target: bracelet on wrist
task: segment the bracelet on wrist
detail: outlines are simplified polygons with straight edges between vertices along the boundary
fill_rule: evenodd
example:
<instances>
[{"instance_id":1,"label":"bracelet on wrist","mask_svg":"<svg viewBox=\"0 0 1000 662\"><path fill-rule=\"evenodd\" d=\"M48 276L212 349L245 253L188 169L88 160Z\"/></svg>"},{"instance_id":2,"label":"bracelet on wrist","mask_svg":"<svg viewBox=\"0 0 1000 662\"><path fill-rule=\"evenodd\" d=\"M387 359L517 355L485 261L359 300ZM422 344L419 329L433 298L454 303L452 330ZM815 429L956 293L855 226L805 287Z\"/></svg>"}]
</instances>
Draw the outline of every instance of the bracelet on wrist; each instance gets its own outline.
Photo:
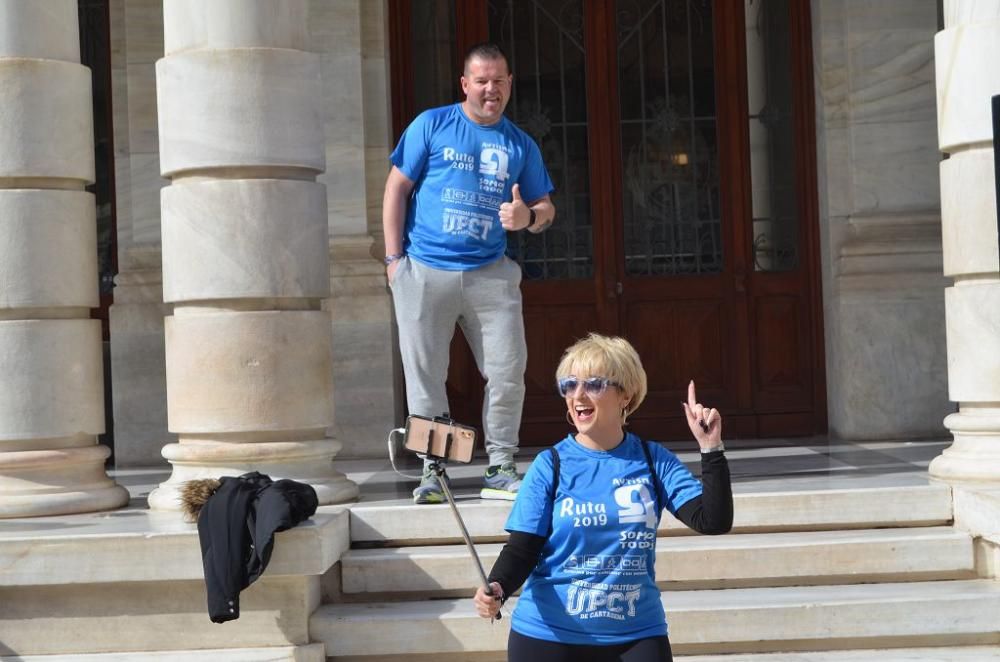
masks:
<instances>
[{"instance_id":1,"label":"bracelet on wrist","mask_svg":"<svg viewBox=\"0 0 1000 662\"><path fill-rule=\"evenodd\" d=\"M535 210L529 207L529 222L525 229L530 228L535 225L536 219L536 214Z\"/></svg>"},{"instance_id":2,"label":"bracelet on wrist","mask_svg":"<svg viewBox=\"0 0 1000 662\"><path fill-rule=\"evenodd\" d=\"M407 255L404 251L399 253L389 254L384 257L383 261L385 266L388 266L393 263L401 259Z\"/></svg>"},{"instance_id":3,"label":"bracelet on wrist","mask_svg":"<svg viewBox=\"0 0 1000 662\"><path fill-rule=\"evenodd\" d=\"M725 445L721 442L714 446L707 448L702 447L700 450L702 454L706 454L723 451L725 450Z\"/></svg>"}]
</instances>

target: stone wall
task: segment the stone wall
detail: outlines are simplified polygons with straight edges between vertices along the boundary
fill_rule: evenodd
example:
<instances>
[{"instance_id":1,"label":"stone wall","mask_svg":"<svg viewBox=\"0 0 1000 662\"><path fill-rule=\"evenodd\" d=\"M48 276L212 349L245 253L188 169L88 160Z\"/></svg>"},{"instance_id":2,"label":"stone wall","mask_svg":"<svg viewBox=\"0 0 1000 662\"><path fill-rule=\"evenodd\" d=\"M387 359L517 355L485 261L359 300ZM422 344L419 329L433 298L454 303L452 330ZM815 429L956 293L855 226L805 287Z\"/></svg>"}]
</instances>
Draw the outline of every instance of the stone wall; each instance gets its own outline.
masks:
<instances>
[{"instance_id":1,"label":"stone wall","mask_svg":"<svg viewBox=\"0 0 1000 662\"><path fill-rule=\"evenodd\" d=\"M171 308L163 303L161 273L159 191L168 182L160 177L154 66L163 53L162 0L110 0L116 211L120 271L115 281L114 303L109 310L116 462L119 467L166 464L159 452L164 445L177 439L167 431L166 391L164 349L164 318Z\"/></svg>"},{"instance_id":2,"label":"stone wall","mask_svg":"<svg viewBox=\"0 0 1000 662\"><path fill-rule=\"evenodd\" d=\"M327 172L319 179L328 187L331 261L331 298L326 302L332 314L334 337L334 396L336 412L335 437L345 445L339 457L385 457L385 438L398 417L395 378L397 367L391 303L380 258L382 254L381 203L391 146L389 121L387 19L383 2L360 0L312 0L310 8L314 48L323 53L324 107L326 112Z\"/></svg>"},{"instance_id":3,"label":"stone wall","mask_svg":"<svg viewBox=\"0 0 1000 662\"><path fill-rule=\"evenodd\" d=\"M812 0L813 19L824 308L827 364L829 425L831 436L852 439L944 437L943 417L955 408L948 402L945 339L938 163L935 104L933 37L939 23L935 4L890 0L875 3L853 0Z\"/></svg>"}]
</instances>

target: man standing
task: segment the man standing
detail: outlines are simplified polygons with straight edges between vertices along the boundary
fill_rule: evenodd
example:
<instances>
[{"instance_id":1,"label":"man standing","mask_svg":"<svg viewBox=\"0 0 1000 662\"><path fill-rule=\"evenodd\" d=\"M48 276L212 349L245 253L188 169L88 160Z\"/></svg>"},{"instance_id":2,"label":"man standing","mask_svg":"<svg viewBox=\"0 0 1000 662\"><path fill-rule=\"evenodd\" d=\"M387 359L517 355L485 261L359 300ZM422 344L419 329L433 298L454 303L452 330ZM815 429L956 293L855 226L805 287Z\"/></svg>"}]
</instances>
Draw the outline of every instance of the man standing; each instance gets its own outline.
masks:
<instances>
[{"instance_id":1,"label":"man standing","mask_svg":"<svg viewBox=\"0 0 1000 662\"><path fill-rule=\"evenodd\" d=\"M502 115L510 98L512 78L505 54L495 44L479 44L467 52L461 81L464 102L423 112L406 129L390 158L392 165L385 187L383 214L387 275L393 294L410 414L436 417L449 410L445 386L451 340L456 322L460 325L486 382L483 418L489 461L481 497L513 500L521 483L514 463L523 404L526 351L520 289L521 267L505 256L506 231L541 232L550 225L556 212L549 195L554 189L534 140ZM445 496L426 460L421 484L413 491L415 503L441 503Z\"/></svg>"}]
</instances>

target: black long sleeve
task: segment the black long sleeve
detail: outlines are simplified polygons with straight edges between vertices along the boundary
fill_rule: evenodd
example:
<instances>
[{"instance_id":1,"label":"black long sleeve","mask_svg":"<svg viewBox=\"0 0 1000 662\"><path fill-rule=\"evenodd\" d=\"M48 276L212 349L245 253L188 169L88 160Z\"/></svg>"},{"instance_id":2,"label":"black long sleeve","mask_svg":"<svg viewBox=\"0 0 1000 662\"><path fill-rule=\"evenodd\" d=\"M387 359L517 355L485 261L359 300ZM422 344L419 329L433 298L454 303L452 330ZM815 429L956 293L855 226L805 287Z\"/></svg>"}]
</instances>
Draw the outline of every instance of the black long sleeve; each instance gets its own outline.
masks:
<instances>
[{"instance_id":1,"label":"black long sleeve","mask_svg":"<svg viewBox=\"0 0 1000 662\"><path fill-rule=\"evenodd\" d=\"M690 528L702 534L717 535L730 532L733 522L733 503L730 472L723 450L705 454L701 456L703 494L687 502L678 509L676 515L679 520Z\"/></svg>"},{"instance_id":2,"label":"black long sleeve","mask_svg":"<svg viewBox=\"0 0 1000 662\"><path fill-rule=\"evenodd\" d=\"M508 598L520 588L537 564L542 550L546 541L546 537L515 531L510 534L508 541L502 549L489 574L489 582L498 582L502 588L504 599Z\"/></svg>"}]
</instances>

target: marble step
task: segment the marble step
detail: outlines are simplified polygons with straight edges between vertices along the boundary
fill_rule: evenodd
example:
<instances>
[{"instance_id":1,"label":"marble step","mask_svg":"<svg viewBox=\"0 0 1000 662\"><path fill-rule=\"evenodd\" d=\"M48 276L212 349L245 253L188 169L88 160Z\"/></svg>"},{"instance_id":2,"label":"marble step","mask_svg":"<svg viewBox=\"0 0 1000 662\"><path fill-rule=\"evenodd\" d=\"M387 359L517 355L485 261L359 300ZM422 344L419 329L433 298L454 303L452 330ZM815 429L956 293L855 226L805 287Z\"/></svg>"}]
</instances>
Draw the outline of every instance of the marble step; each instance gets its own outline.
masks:
<instances>
[{"instance_id":1,"label":"marble step","mask_svg":"<svg viewBox=\"0 0 1000 662\"><path fill-rule=\"evenodd\" d=\"M871 662L875 660L882 662L988 662L1000 660L1000 646L943 646L930 648L921 648L849 650L812 652L690 656L675 657L676 662Z\"/></svg>"},{"instance_id":2,"label":"marble step","mask_svg":"<svg viewBox=\"0 0 1000 662\"><path fill-rule=\"evenodd\" d=\"M1000 582L988 580L961 580L955 581L683 591L663 592L662 597L670 625L672 642L676 655L808 651L1000 644ZM470 653L496 653L505 649L510 617L492 623L476 616L469 598L418 601L323 605L310 617L310 640L325 644L327 657L350 656L376 656L436 654L439 659L470 659ZM517 597L508 601L508 612L515 608Z\"/></svg>"},{"instance_id":3,"label":"marble step","mask_svg":"<svg viewBox=\"0 0 1000 662\"><path fill-rule=\"evenodd\" d=\"M879 649L807 652L717 655L675 656L676 662L870 662L875 659L881 662L989 662L1000 661L1000 646L971 646L963 647L946 646L929 648ZM0 662L133 662L139 659L154 662L326 662L322 645L314 644L297 648L231 649L218 649L175 651L146 651L134 653L104 653L73 655L33 655L12 657L0 656ZM379 656L364 658L367 662L402 662L402 660L422 662L421 657L431 662L434 656ZM502 652L475 654L474 662L506 662L506 654ZM346 660L339 656L330 660Z\"/></svg>"},{"instance_id":4,"label":"marble step","mask_svg":"<svg viewBox=\"0 0 1000 662\"><path fill-rule=\"evenodd\" d=\"M840 650L809 652L702 655L674 655L675 662L871 662L876 659L880 662L989 662L1000 661L1000 646L942 646L927 648ZM357 657L352 656L329 658L333 662L436 662L440 659L464 662L507 662L506 651L478 652L471 656L406 655L372 656ZM44 662L50 658L38 658L37 662ZM32 662L35 658L24 658L25 662ZM7 662L1 657L0 662Z\"/></svg>"},{"instance_id":5,"label":"marble step","mask_svg":"<svg viewBox=\"0 0 1000 662\"><path fill-rule=\"evenodd\" d=\"M738 488L734 498L735 515L734 528L735 532L764 532L937 526L950 523L952 519L950 487L944 485L935 485L857 489L796 491L763 493L739 493ZM352 546L396 546L461 542L459 531L449 505L376 504L368 505L362 502L351 508L350 530ZM512 504L504 501L487 501L460 495L457 502L465 524L475 540L484 542L499 541L505 536L503 527ZM690 532L669 514L665 514L660 525L660 535L680 535Z\"/></svg>"},{"instance_id":6,"label":"marble step","mask_svg":"<svg viewBox=\"0 0 1000 662\"><path fill-rule=\"evenodd\" d=\"M658 538L656 557L658 579L664 588L695 588L847 583L975 578L973 543L969 535L949 527L918 528L669 537ZM342 592L348 594L419 595L423 597L446 594L459 595L473 592L480 579L465 544L455 545L349 550L342 558ZM495 560L502 544L481 544L476 547L487 572Z\"/></svg>"}]
</instances>

